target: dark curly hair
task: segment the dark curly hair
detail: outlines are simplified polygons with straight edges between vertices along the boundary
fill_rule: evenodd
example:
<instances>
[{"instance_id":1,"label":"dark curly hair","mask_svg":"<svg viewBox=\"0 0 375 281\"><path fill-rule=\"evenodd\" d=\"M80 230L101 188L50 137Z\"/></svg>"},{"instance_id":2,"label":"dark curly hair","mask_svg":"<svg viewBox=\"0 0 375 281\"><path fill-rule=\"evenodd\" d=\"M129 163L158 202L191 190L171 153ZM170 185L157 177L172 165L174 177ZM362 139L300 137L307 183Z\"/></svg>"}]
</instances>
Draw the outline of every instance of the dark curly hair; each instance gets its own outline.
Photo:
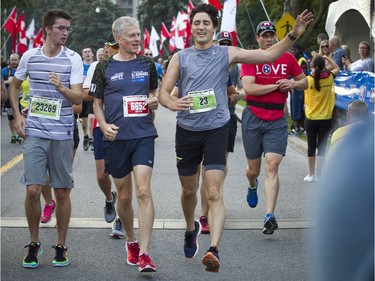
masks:
<instances>
[{"instance_id":1,"label":"dark curly hair","mask_svg":"<svg viewBox=\"0 0 375 281\"><path fill-rule=\"evenodd\" d=\"M192 10L192 11L190 15L190 24L192 24L194 16L198 13L199 13L203 12L208 14L212 21L215 28L218 26L218 11L214 6L210 4L203 3L198 5Z\"/></svg>"}]
</instances>

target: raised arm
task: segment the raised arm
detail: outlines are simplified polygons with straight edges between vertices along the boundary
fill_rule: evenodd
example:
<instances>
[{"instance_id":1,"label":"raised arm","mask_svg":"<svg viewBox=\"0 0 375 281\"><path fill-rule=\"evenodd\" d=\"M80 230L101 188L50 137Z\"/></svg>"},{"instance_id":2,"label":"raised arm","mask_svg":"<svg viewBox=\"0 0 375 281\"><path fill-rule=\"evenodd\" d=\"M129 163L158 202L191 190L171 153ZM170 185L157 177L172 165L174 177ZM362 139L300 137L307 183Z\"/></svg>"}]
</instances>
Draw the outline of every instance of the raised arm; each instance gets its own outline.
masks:
<instances>
[{"instance_id":1,"label":"raised arm","mask_svg":"<svg viewBox=\"0 0 375 281\"><path fill-rule=\"evenodd\" d=\"M312 22L313 18L313 14L305 9L301 14L297 16L296 23L292 30L278 43L274 45L266 50L245 50L240 48L234 47L228 47L229 60L231 64L232 63L261 64L259 63L273 62L289 49L297 38L304 33L308 25Z\"/></svg>"}]
</instances>

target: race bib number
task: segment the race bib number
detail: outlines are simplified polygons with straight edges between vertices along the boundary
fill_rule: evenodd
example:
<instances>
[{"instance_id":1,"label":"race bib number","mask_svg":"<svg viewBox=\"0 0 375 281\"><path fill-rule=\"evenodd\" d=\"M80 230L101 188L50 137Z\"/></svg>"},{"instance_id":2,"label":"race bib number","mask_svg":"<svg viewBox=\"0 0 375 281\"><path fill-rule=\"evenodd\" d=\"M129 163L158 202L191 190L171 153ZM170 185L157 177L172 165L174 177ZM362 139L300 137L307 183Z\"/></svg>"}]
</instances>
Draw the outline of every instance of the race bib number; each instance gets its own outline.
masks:
<instances>
[{"instance_id":1,"label":"race bib number","mask_svg":"<svg viewBox=\"0 0 375 281\"><path fill-rule=\"evenodd\" d=\"M60 119L60 115L62 104L62 100L60 99L56 99L43 97L33 96L31 99L29 114L31 116L35 116L35 117L51 119L58 120Z\"/></svg>"},{"instance_id":2,"label":"race bib number","mask_svg":"<svg viewBox=\"0 0 375 281\"><path fill-rule=\"evenodd\" d=\"M149 113L149 108L147 102L146 104L147 96L145 95L138 95L136 96L124 96L123 99L123 105L124 117L143 117L148 115Z\"/></svg>"},{"instance_id":3,"label":"race bib number","mask_svg":"<svg viewBox=\"0 0 375 281\"><path fill-rule=\"evenodd\" d=\"M216 109L216 99L213 88L208 90L200 91L189 92L188 94L190 95L193 102L193 106L190 108L190 112L193 113L198 113L210 111L214 109Z\"/></svg>"}]
</instances>

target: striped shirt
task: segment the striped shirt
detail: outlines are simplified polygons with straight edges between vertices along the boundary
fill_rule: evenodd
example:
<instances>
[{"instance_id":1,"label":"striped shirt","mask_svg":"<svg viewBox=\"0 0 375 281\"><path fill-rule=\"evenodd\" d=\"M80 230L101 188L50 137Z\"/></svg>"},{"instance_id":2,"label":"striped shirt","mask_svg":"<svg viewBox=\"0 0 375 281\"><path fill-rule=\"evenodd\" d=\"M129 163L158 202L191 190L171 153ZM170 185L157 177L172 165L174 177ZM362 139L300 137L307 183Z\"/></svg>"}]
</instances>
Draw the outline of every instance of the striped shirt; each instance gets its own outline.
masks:
<instances>
[{"instance_id":1,"label":"striped shirt","mask_svg":"<svg viewBox=\"0 0 375 281\"><path fill-rule=\"evenodd\" d=\"M60 53L54 57L48 57L43 54L43 47L39 47L27 51L22 57L18 68L15 74L16 78L23 81L29 76L30 78L30 95L29 112L27 120L26 136L31 136L53 140L66 140L73 139L73 130L74 120L72 108L72 103L64 97L61 93L57 91L55 86L49 82L49 74L53 72L57 73L60 77L62 85L68 88L72 85L83 83L83 69L81 57L75 52L63 46ZM32 112L42 103L36 101L44 98L54 99L57 103L61 103L61 110L59 115L53 119L40 116L32 116ZM47 102L41 110L47 114L51 112L51 106Z\"/></svg>"}]
</instances>

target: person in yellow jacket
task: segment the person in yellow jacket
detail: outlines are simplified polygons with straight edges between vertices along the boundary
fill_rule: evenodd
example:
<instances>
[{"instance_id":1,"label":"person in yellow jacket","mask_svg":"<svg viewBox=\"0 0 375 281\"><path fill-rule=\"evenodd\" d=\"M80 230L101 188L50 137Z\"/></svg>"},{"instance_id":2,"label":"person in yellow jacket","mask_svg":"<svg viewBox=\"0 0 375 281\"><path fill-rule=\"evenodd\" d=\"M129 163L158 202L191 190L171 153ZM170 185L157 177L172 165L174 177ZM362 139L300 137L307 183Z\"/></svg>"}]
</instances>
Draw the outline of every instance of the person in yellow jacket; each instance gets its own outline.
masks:
<instances>
[{"instance_id":1,"label":"person in yellow jacket","mask_svg":"<svg viewBox=\"0 0 375 281\"><path fill-rule=\"evenodd\" d=\"M307 76L308 83L308 87L304 92L305 116L305 127L307 135L307 140L308 148L307 152L308 160L308 167L309 173L304 179L304 181L312 182L313 181L319 181L321 174L325 156L326 148L330 131L332 127L332 117L335 100L334 79L340 70L337 64L330 58L317 55L313 58L312 70L311 75ZM333 66L333 70L329 71L325 68L326 60Z\"/></svg>"}]
</instances>

